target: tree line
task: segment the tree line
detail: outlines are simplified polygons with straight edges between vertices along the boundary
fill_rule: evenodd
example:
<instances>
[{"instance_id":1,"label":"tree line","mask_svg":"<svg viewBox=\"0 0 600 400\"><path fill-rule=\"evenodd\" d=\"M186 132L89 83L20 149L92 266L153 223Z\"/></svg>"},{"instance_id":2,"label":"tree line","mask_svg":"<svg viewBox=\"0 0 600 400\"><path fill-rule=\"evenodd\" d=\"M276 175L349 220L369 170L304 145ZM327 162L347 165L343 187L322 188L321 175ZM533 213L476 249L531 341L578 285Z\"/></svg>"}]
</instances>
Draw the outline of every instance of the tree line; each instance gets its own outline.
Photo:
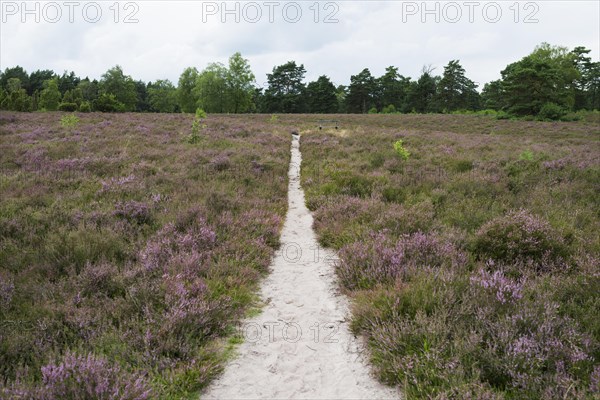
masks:
<instances>
[{"instance_id":1,"label":"tree line","mask_svg":"<svg viewBox=\"0 0 600 400\"><path fill-rule=\"evenodd\" d=\"M589 56L590 50L580 46L573 49L543 43L530 54L504 68L501 72L501 79L486 83L480 92L477 83L468 78L459 60L451 60L437 76L433 67L424 67L417 80L401 75L397 67L388 66L382 76L376 77L366 68L351 77L349 85L335 85L326 74L306 84L304 65L291 61L275 67L267 76L266 87L258 87L249 63L240 53L233 54L226 64L212 63L200 71L194 67L185 68L176 85L167 79L146 83L126 75L119 65L108 70L99 80L79 77L73 72L64 72L61 76L50 70L38 70L29 74L21 67L8 68L0 74L0 110L33 111L167 112L192 113L199 107L210 113L440 113L462 111L494 110L517 116L534 115L557 118L571 111L600 109L600 62L594 62Z\"/></svg>"}]
</instances>

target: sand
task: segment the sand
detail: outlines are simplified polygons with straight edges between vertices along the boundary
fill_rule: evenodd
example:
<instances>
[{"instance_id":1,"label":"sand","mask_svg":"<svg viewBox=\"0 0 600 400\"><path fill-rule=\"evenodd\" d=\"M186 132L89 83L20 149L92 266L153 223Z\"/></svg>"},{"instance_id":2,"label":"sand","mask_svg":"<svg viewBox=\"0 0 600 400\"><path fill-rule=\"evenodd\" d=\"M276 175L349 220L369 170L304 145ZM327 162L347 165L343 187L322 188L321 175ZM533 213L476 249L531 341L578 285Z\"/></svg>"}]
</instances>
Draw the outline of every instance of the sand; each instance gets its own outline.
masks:
<instances>
[{"instance_id":1,"label":"sand","mask_svg":"<svg viewBox=\"0 0 600 400\"><path fill-rule=\"evenodd\" d=\"M292 141L288 196L288 210L281 237L281 247L273 259L270 274L262 283L261 296L265 304L261 314L244 322L240 329L246 340L238 347L238 356L226 366L224 374L218 379L201 395L201 399L397 399L401 397L398 391L380 384L371 376L364 349L360 339L353 336L348 329L349 314L348 301L337 289L333 265L335 253L318 245L312 226L313 220L312 215L306 207L304 193L300 185L300 173L301 155L299 148L299 137L294 135Z\"/></svg>"}]
</instances>

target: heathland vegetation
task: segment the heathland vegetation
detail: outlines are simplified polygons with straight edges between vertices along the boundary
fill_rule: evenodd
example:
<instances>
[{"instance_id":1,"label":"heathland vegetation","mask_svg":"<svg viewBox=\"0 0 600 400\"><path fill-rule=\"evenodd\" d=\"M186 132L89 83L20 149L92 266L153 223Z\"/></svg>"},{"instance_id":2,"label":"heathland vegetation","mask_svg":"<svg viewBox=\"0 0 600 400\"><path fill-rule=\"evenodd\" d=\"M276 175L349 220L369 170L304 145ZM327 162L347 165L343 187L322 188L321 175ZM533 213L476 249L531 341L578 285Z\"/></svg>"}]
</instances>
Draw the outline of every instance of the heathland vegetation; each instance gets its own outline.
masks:
<instances>
[{"instance_id":1,"label":"heathland vegetation","mask_svg":"<svg viewBox=\"0 0 600 400\"><path fill-rule=\"evenodd\" d=\"M339 115L340 129L315 129L318 117L294 116L174 114L28 113L3 112L0 118L0 377L2 398L121 398L189 398L219 373L234 344L240 341L233 326L254 307L258 279L265 274L277 245L285 211L290 129L301 131L302 181L321 244L338 250L337 274L341 288L353 300L352 328L366 337L376 374L383 382L399 386L408 398L522 399L593 398L600 390L600 229L600 175L600 133L597 115L588 115L589 121L561 122L502 120L483 115Z\"/></svg>"},{"instance_id":2,"label":"heathland vegetation","mask_svg":"<svg viewBox=\"0 0 600 400\"><path fill-rule=\"evenodd\" d=\"M484 116L448 115L346 116L341 130L319 130L302 136L303 163L302 174L308 205L315 212L315 228L323 245L338 249L340 259L336 267L341 286L354 302L352 329L368 338L371 360L381 380L401 387L407 398L450 399L592 399L600 393L600 208L600 121L570 123L498 120Z\"/></svg>"},{"instance_id":3,"label":"heathland vegetation","mask_svg":"<svg viewBox=\"0 0 600 400\"><path fill-rule=\"evenodd\" d=\"M191 140L193 118L184 114L80 114L77 119L64 117L72 114L3 112L0 119L0 397L4 399L111 399L188 398L219 372L229 347L237 340L232 327L254 300L258 279L266 272L277 244L287 205L287 173L289 161L289 136L276 132L265 118L235 119L216 116L201 120L196 140Z\"/></svg>"},{"instance_id":4,"label":"heathland vegetation","mask_svg":"<svg viewBox=\"0 0 600 400\"><path fill-rule=\"evenodd\" d=\"M435 74L435 68L425 66L417 80L401 75L397 67L389 66L381 77L374 77L368 67L350 77L348 85L336 85L325 75L305 84L306 67L293 61L275 67L267 77L266 87L255 87L255 78L248 61L239 53L232 54L227 65L212 63L201 71L194 67L185 68L176 85L167 79L146 83L128 76L119 65L109 69L99 80L79 77L73 72L65 72L61 75L49 70L38 70L29 74L21 67L8 68L0 74L0 109L18 111L56 110L69 111L192 113L199 107L210 113L428 113L481 112L494 114L499 118L531 116L548 120L573 120L581 117L577 110L600 110L600 63L589 58L590 50L580 46L571 50L543 43L530 54L504 68L501 72L501 79L487 83L478 91L478 84L469 79L459 60L451 60L443 69L441 76Z\"/></svg>"}]
</instances>

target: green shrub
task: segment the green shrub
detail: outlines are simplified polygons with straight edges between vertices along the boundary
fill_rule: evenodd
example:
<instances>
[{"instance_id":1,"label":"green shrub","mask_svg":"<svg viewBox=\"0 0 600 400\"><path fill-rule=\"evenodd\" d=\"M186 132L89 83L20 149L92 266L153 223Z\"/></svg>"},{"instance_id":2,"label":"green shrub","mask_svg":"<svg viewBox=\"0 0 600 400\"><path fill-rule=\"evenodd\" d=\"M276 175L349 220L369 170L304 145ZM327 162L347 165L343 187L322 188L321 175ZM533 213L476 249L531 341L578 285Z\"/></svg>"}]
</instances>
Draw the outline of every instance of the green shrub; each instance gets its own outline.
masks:
<instances>
[{"instance_id":1,"label":"green shrub","mask_svg":"<svg viewBox=\"0 0 600 400\"><path fill-rule=\"evenodd\" d=\"M560 121L567 122L571 122L580 121L583 119L583 115L580 113L570 112L560 117Z\"/></svg>"},{"instance_id":2,"label":"green shrub","mask_svg":"<svg viewBox=\"0 0 600 400\"><path fill-rule=\"evenodd\" d=\"M403 159L406 160L410 157L410 152L404 147L403 142L401 139L395 142L393 146L398 156Z\"/></svg>"},{"instance_id":3,"label":"green shrub","mask_svg":"<svg viewBox=\"0 0 600 400\"><path fill-rule=\"evenodd\" d=\"M378 112L376 107L373 107L368 110L368 114L377 114Z\"/></svg>"},{"instance_id":4,"label":"green shrub","mask_svg":"<svg viewBox=\"0 0 600 400\"><path fill-rule=\"evenodd\" d=\"M194 120L192 124L192 130L191 134L187 138L188 143L192 144L196 144L200 142L201 138L200 131L206 127L202 122L207 116L206 112L202 108L198 108L196 111Z\"/></svg>"},{"instance_id":5,"label":"green shrub","mask_svg":"<svg viewBox=\"0 0 600 400\"><path fill-rule=\"evenodd\" d=\"M510 114L504 111L498 111L496 114L496 119L499 120L507 120L512 118Z\"/></svg>"},{"instance_id":6,"label":"green shrub","mask_svg":"<svg viewBox=\"0 0 600 400\"><path fill-rule=\"evenodd\" d=\"M554 103L549 102L543 105L538 114L538 118L545 120L558 120L566 114L566 110L560 106Z\"/></svg>"},{"instance_id":7,"label":"green shrub","mask_svg":"<svg viewBox=\"0 0 600 400\"><path fill-rule=\"evenodd\" d=\"M58 109L59 111L72 112L77 111L77 107L78 108L76 103L66 102L64 103L60 103Z\"/></svg>"},{"instance_id":8,"label":"green shrub","mask_svg":"<svg viewBox=\"0 0 600 400\"><path fill-rule=\"evenodd\" d=\"M90 102L86 101L84 101L80 104L79 109L79 111L84 113L91 112L91 106Z\"/></svg>"},{"instance_id":9,"label":"green shrub","mask_svg":"<svg viewBox=\"0 0 600 400\"><path fill-rule=\"evenodd\" d=\"M483 109L485 110L480 110L476 112L477 115L492 116L496 116L498 115L498 111L493 109Z\"/></svg>"},{"instance_id":10,"label":"green shrub","mask_svg":"<svg viewBox=\"0 0 600 400\"><path fill-rule=\"evenodd\" d=\"M534 159L534 153L530 150L525 150L519 155L519 159L521 160L528 161L533 161Z\"/></svg>"},{"instance_id":11,"label":"green shrub","mask_svg":"<svg viewBox=\"0 0 600 400\"><path fill-rule=\"evenodd\" d=\"M60 122L62 127L65 128L72 128L76 126L79 122L80 121L78 117L74 114L70 114L62 117Z\"/></svg>"},{"instance_id":12,"label":"green shrub","mask_svg":"<svg viewBox=\"0 0 600 400\"><path fill-rule=\"evenodd\" d=\"M385 114L393 114L397 112L397 111L394 105L392 104L391 104L384 107L383 106L382 113Z\"/></svg>"},{"instance_id":13,"label":"green shrub","mask_svg":"<svg viewBox=\"0 0 600 400\"><path fill-rule=\"evenodd\" d=\"M197 108L196 112L195 113L195 118L198 120L202 120L207 118L207 113L201 108Z\"/></svg>"},{"instance_id":14,"label":"green shrub","mask_svg":"<svg viewBox=\"0 0 600 400\"><path fill-rule=\"evenodd\" d=\"M101 112L123 112L125 109L125 105L117 100L113 94L103 93L94 101L94 108Z\"/></svg>"}]
</instances>

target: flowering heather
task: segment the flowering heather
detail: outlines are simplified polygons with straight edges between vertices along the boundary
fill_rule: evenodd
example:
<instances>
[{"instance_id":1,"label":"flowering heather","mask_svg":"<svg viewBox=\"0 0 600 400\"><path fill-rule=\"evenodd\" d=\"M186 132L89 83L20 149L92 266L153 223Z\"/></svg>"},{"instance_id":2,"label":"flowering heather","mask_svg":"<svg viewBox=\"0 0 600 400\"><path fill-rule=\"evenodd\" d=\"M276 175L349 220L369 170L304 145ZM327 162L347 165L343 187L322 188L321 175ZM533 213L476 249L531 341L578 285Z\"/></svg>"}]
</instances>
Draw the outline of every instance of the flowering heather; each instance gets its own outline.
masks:
<instances>
[{"instance_id":1,"label":"flowering heather","mask_svg":"<svg viewBox=\"0 0 600 400\"><path fill-rule=\"evenodd\" d=\"M102 186L101 192L106 192L114 190L130 185L136 181L136 176L132 175L121 177L115 177L104 180L100 182Z\"/></svg>"},{"instance_id":2,"label":"flowering heather","mask_svg":"<svg viewBox=\"0 0 600 400\"><path fill-rule=\"evenodd\" d=\"M590 390L591 392L596 394L600 393L600 365L595 365L590 377Z\"/></svg>"},{"instance_id":3,"label":"flowering heather","mask_svg":"<svg viewBox=\"0 0 600 400\"><path fill-rule=\"evenodd\" d=\"M552 228L548 222L532 214L525 209L510 211L504 216L493 219L480 228L477 234L474 245L474 252L481 257L488 257L496 261L508 263L521 263L541 271L548 271L564 265L565 245L563 238Z\"/></svg>"},{"instance_id":4,"label":"flowering heather","mask_svg":"<svg viewBox=\"0 0 600 400\"><path fill-rule=\"evenodd\" d=\"M418 232L411 235L404 235L394 244L383 234L373 235L367 243L357 242L342 248L339 253L340 259L336 268L342 284L349 289L368 288L378 284L389 284L415 270L430 268L441 268L458 269L466 263L466 256L461 252L455 249L451 243L441 240L437 235Z\"/></svg>"},{"instance_id":5,"label":"flowering heather","mask_svg":"<svg viewBox=\"0 0 600 400\"><path fill-rule=\"evenodd\" d=\"M41 368L42 374L43 386L37 394L43 399L81 399L85 398L108 399L122 399L141 400L150 398L152 391L148 383L143 377L128 374L119 367L111 364L105 359L96 357L91 354L84 356L67 353L58 364L50 364Z\"/></svg>"},{"instance_id":6,"label":"flowering heather","mask_svg":"<svg viewBox=\"0 0 600 400\"><path fill-rule=\"evenodd\" d=\"M0 275L0 310L8 309L14 294L15 287L13 281L7 279Z\"/></svg>"},{"instance_id":7,"label":"flowering heather","mask_svg":"<svg viewBox=\"0 0 600 400\"><path fill-rule=\"evenodd\" d=\"M61 113L1 113L0 162L3 195L0 199L0 354L0 398L189 398L216 376L226 359L222 342L250 306L259 280L266 271L279 239L279 233L287 205L287 170L290 156L288 134L278 133L259 116L208 116L201 147L188 145L183 139L189 130L189 116L179 115L80 113L78 128L70 132L60 127ZM252 162L269 167L268 173L255 173ZM66 358L54 361L57 354L64 354ZM217 172L211 162L221 169L229 173Z\"/></svg>"},{"instance_id":8,"label":"flowering heather","mask_svg":"<svg viewBox=\"0 0 600 400\"><path fill-rule=\"evenodd\" d=\"M227 169L231 166L231 162L229 157L226 155L220 155L210 160L210 165L214 171L223 171Z\"/></svg>"},{"instance_id":9,"label":"flowering heather","mask_svg":"<svg viewBox=\"0 0 600 400\"><path fill-rule=\"evenodd\" d=\"M545 161L542 163L543 167L548 170L561 170L565 168L569 164L568 160L564 159L555 159L557 160Z\"/></svg>"},{"instance_id":10,"label":"flowering heather","mask_svg":"<svg viewBox=\"0 0 600 400\"><path fill-rule=\"evenodd\" d=\"M204 259L208 253L202 254L211 248L216 243L216 233L209 227L204 225L205 221L200 217L193 226L189 227L184 231L176 229L175 224L171 223L167 224L159 231L155 237L148 242L146 246L140 253L140 259L142 264L147 271L159 270L168 268L170 262L177 256L185 255L190 259Z\"/></svg>"},{"instance_id":11,"label":"flowering heather","mask_svg":"<svg viewBox=\"0 0 600 400\"><path fill-rule=\"evenodd\" d=\"M24 170L38 172L43 171L43 170L48 162L48 152L46 148L36 146L25 151L25 152L18 161Z\"/></svg>"},{"instance_id":12,"label":"flowering heather","mask_svg":"<svg viewBox=\"0 0 600 400\"><path fill-rule=\"evenodd\" d=\"M315 212L315 228L322 243L341 249L337 272L341 284L353 298L353 331L366 335L376 373L385 382L400 386L405 398L466 399L526 398L530 399L597 398L600 378L600 327L595 316L600 305L600 243L598 189L600 159L597 144L598 126L587 122L561 123L513 121L461 115L383 115L369 120L363 116L340 116L340 131L317 130L306 122L301 142L303 155L302 177L309 207ZM401 163L390 147L400 138L412 152L409 159ZM536 156L527 161L517 159L528 148ZM299 117L290 121L302 125Z\"/></svg>"},{"instance_id":13,"label":"flowering heather","mask_svg":"<svg viewBox=\"0 0 600 400\"><path fill-rule=\"evenodd\" d=\"M479 286L495 294L496 300L503 304L509 302L513 302L522 298L523 294L523 282L514 280L505 276L503 272L499 270L492 272L490 272L484 269L480 269L477 275L473 275L470 279L471 283Z\"/></svg>"},{"instance_id":14,"label":"flowering heather","mask_svg":"<svg viewBox=\"0 0 600 400\"><path fill-rule=\"evenodd\" d=\"M150 222L151 218L151 208L145 203L134 201L128 201L126 202L118 202L115 206L115 212L114 212L117 217L121 217L141 224Z\"/></svg>"}]
</instances>

